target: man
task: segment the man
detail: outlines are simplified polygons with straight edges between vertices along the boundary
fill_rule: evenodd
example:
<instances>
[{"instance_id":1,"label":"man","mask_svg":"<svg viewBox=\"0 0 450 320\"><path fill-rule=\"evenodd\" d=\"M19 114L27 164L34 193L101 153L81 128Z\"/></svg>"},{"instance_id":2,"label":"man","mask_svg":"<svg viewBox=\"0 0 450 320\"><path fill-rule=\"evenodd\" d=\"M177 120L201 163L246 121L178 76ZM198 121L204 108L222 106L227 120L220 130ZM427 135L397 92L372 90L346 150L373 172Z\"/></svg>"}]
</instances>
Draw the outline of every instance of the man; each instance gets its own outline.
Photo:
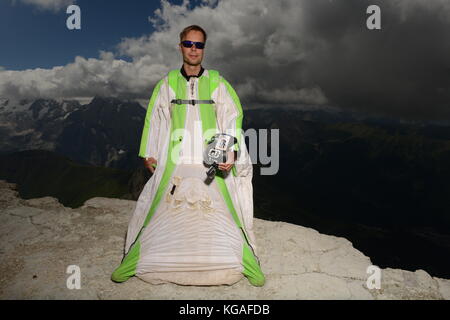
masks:
<instances>
[{"instance_id":1,"label":"man","mask_svg":"<svg viewBox=\"0 0 450 320\"><path fill-rule=\"evenodd\" d=\"M152 173L139 198L128 227L124 259L112 275L112 281L123 282L133 275L153 284L169 282L186 285L208 285L233 284L245 276L254 286L262 286L265 281L256 252L256 246L253 231L252 166L241 131L243 115L240 101L231 85L214 70L206 70L202 65L207 37L206 33L200 26L192 25L181 31L179 48L183 58L183 64L180 70L173 70L157 83L149 103L143 130L139 154L144 160L144 164ZM218 164L218 170L211 184L205 180L207 168L204 161L204 151L216 133L227 134L235 139L226 147L227 161Z\"/></svg>"},{"instance_id":2,"label":"man","mask_svg":"<svg viewBox=\"0 0 450 320\"><path fill-rule=\"evenodd\" d=\"M195 45L184 46L181 42L184 41L188 41L196 43L206 43L206 33L202 29L198 29L194 26L189 27L191 28L185 30L180 41L179 48L183 58L184 63L180 71L188 82L191 77L198 77L204 73L204 69L201 65L204 54L204 49L200 49ZM219 163L219 169L229 171L231 168L236 157L236 152L227 158L230 160L226 163ZM144 158L144 166L150 170L153 174L157 163L157 160L153 157Z\"/></svg>"}]
</instances>

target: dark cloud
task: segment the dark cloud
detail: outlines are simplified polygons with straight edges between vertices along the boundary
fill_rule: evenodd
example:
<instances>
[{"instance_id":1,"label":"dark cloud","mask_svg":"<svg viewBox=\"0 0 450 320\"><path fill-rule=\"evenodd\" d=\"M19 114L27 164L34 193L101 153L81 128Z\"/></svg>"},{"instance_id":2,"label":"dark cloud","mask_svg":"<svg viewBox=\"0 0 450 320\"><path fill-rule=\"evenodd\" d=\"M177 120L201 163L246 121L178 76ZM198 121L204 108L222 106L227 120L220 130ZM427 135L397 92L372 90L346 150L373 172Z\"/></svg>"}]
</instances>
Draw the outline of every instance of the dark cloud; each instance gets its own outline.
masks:
<instances>
[{"instance_id":1,"label":"dark cloud","mask_svg":"<svg viewBox=\"0 0 450 320\"><path fill-rule=\"evenodd\" d=\"M309 2L310 19L307 24L310 36L325 40L323 47L307 58L306 67L310 76L319 85L330 100L340 106L371 112L375 112L413 119L429 118L438 119L450 119L450 43L449 2L445 2L409 1L400 2L392 1L355 1L335 1L334 7L323 1ZM361 14L369 4L378 4L381 9L382 30L367 30Z\"/></svg>"},{"instance_id":2,"label":"dark cloud","mask_svg":"<svg viewBox=\"0 0 450 320\"><path fill-rule=\"evenodd\" d=\"M126 38L118 45L116 53L102 52L98 59L85 59L78 57L72 64L47 70L39 69L14 72L0 69L0 96L13 92L28 96L38 93L42 96L73 93L77 96L92 96L97 92L112 96L148 99L152 87L169 70L181 66L181 59L177 46L179 32L187 25L199 24L209 33L204 63L205 68L217 69L232 83L246 107L258 105L338 106L343 108L410 119L450 119L450 0L391 0L387 1L343 0L249 0L203 1L201 6L191 9L188 0L177 6L163 0L160 8L148 19L158 31L139 38ZM366 29L367 7L375 4L381 8L381 30ZM131 63L115 59L116 54L131 57Z\"/></svg>"}]
</instances>

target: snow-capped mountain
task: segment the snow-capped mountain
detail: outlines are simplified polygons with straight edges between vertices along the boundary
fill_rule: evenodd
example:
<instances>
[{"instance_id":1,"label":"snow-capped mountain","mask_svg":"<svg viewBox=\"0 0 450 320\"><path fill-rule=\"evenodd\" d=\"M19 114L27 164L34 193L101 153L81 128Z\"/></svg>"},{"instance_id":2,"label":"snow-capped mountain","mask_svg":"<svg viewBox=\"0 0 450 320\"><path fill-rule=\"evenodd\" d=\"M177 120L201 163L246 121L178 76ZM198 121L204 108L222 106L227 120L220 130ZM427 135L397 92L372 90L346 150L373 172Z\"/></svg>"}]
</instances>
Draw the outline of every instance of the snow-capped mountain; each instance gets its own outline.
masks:
<instances>
[{"instance_id":1,"label":"snow-capped mountain","mask_svg":"<svg viewBox=\"0 0 450 320\"><path fill-rule=\"evenodd\" d=\"M78 100L56 100L52 99L22 100L0 99L0 153L6 153L34 149L54 151L83 163L88 163L100 166L131 168L136 165L138 149L143 122L145 115L145 109L137 102L108 98L94 97L89 103L82 105Z\"/></svg>"},{"instance_id":2,"label":"snow-capped mountain","mask_svg":"<svg viewBox=\"0 0 450 320\"><path fill-rule=\"evenodd\" d=\"M100 166L127 169L132 169L136 167L139 160L138 155L138 150L142 132L146 110L138 103L133 101L122 100L114 98L95 97L91 102L70 113L64 120L64 126L56 141L56 151L69 157L77 161L84 162Z\"/></svg>"},{"instance_id":3,"label":"snow-capped mountain","mask_svg":"<svg viewBox=\"0 0 450 320\"><path fill-rule=\"evenodd\" d=\"M2 138L0 141L0 151L7 152L34 149L53 150L55 146L54 141L62 128L65 117L76 109L80 107L79 101L71 100L56 100L38 99L33 101L27 100L20 100L2 99L0 102L0 134Z\"/></svg>"},{"instance_id":4,"label":"snow-capped mountain","mask_svg":"<svg viewBox=\"0 0 450 320\"><path fill-rule=\"evenodd\" d=\"M141 102L102 97L94 97L91 101L69 100L38 99L33 101L23 100L0 99L0 154L33 149L55 151L78 162L121 169L134 169L140 160L137 155L146 111ZM408 132L411 130L430 137L447 139L449 135L449 127L428 125L420 122L416 123L403 122L402 120L371 116L345 111L321 109L316 107L308 109L290 108L276 108L246 109L244 113L244 129L255 128L278 128L282 131L280 139L290 145L299 142L307 142L317 145L324 133L318 128L319 123L328 124L348 123L353 122L364 123L370 127L380 125L397 130ZM292 137L302 138L293 140Z\"/></svg>"}]
</instances>

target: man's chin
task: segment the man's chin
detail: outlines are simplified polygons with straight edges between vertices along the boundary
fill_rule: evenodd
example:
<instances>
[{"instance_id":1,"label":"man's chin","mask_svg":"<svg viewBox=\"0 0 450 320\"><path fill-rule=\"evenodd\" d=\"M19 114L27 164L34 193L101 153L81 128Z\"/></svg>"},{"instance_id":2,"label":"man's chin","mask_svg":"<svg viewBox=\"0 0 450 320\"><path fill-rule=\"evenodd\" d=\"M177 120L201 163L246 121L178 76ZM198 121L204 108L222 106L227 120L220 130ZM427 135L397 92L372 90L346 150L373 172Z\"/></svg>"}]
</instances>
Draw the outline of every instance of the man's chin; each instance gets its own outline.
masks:
<instances>
[{"instance_id":1,"label":"man's chin","mask_svg":"<svg viewBox=\"0 0 450 320\"><path fill-rule=\"evenodd\" d=\"M193 66L197 66L201 64L201 59L200 61L196 61L188 60L186 58L185 62L189 65Z\"/></svg>"}]
</instances>

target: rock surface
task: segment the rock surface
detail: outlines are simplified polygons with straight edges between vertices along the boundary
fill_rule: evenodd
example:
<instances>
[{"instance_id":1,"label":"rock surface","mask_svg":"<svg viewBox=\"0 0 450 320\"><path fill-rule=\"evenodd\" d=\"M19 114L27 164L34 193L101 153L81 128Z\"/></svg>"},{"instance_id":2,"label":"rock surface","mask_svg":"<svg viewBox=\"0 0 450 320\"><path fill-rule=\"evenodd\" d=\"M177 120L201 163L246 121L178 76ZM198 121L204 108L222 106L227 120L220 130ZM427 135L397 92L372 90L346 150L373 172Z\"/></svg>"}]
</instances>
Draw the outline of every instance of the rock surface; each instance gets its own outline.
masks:
<instances>
[{"instance_id":1,"label":"rock surface","mask_svg":"<svg viewBox=\"0 0 450 320\"><path fill-rule=\"evenodd\" d=\"M266 277L266 285L260 288L251 286L246 278L231 286L211 286L207 287L181 286L173 284L151 285L135 277L121 284L110 281L111 274L121 261L128 222L136 204L136 201L105 198L91 198L81 208L73 209L62 206L55 198L49 197L26 200L20 199L14 185L0 179L0 299L434 299L450 299L450 280L433 277L423 270L413 272L389 268L381 269L380 289L367 289L367 279L371 275L365 271L372 265L370 258L355 249L349 241L344 238L321 234L313 229L282 222L276 222L254 219L255 233L261 265ZM71 265L79 266L81 274L81 289L67 289L67 279L71 276L66 270Z\"/></svg>"}]
</instances>

